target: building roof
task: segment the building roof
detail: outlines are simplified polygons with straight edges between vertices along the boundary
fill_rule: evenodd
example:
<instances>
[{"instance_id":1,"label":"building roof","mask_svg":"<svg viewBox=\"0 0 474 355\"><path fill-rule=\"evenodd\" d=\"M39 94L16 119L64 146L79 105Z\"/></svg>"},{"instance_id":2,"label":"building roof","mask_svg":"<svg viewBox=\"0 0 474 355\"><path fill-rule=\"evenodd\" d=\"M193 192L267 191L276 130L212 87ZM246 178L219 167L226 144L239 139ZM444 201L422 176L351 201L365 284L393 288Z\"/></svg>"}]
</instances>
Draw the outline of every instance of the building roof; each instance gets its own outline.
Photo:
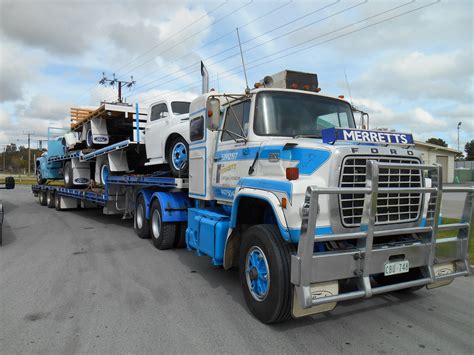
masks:
<instances>
[{"instance_id":1,"label":"building roof","mask_svg":"<svg viewBox=\"0 0 474 355\"><path fill-rule=\"evenodd\" d=\"M459 150L447 147L443 147L438 145L424 142L419 141L415 141L415 146L421 146L426 148L429 150L437 150L450 152L456 154L462 153L462 151L459 151Z\"/></svg>"}]
</instances>

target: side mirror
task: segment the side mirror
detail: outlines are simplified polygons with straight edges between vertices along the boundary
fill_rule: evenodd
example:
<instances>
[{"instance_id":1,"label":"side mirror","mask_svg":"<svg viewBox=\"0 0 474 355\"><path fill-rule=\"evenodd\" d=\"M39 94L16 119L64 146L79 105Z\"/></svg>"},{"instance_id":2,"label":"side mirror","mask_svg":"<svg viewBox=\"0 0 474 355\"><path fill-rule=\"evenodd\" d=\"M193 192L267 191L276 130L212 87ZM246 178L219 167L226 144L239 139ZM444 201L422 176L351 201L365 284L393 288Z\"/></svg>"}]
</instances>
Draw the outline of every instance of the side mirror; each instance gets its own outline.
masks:
<instances>
[{"instance_id":1,"label":"side mirror","mask_svg":"<svg viewBox=\"0 0 474 355\"><path fill-rule=\"evenodd\" d=\"M5 188L8 189L14 189L15 187L15 181L14 177L6 177L5 180Z\"/></svg>"},{"instance_id":2,"label":"side mirror","mask_svg":"<svg viewBox=\"0 0 474 355\"><path fill-rule=\"evenodd\" d=\"M221 113L220 108L220 101L218 98L212 97L207 100L206 109L207 107L207 114L209 118L208 127L208 129L213 130L217 130L219 126L220 122L220 118Z\"/></svg>"}]
</instances>

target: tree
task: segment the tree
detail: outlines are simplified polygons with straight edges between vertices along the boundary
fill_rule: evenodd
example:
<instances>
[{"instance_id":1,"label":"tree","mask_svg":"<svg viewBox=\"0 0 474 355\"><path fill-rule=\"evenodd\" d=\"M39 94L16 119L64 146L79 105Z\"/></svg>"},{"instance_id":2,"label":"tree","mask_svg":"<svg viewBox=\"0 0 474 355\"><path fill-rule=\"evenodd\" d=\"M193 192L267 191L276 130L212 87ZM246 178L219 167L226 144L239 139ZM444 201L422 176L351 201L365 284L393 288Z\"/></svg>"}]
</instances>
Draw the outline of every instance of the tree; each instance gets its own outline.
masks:
<instances>
[{"instance_id":1,"label":"tree","mask_svg":"<svg viewBox=\"0 0 474 355\"><path fill-rule=\"evenodd\" d=\"M474 161L474 140L470 140L472 141L466 143L465 146L464 150L466 154L466 160L470 161Z\"/></svg>"},{"instance_id":2,"label":"tree","mask_svg":"<svg viewBox=\"0 0 474 355\"><path fill-rule=\"evenodd\" d=\"M448 145L444 140L440 138L436 138L432 137L433 138L429 138L426 142L427 143L438 145L444 147L448 147Z\"/></svg>"}]
</instances>

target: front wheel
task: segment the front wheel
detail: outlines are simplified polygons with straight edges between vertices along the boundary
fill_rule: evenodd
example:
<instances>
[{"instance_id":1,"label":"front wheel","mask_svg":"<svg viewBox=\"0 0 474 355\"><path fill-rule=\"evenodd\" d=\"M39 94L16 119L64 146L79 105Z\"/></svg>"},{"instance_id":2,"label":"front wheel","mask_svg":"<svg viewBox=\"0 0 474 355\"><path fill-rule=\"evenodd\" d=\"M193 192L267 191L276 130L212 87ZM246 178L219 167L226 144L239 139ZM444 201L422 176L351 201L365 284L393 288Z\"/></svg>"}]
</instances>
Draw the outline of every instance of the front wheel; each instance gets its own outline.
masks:
<instances>
[{"instance_id":1,"label":"front wheel","mask_svg":"<svg viewBox=\"0 0 474 355\"><path fill-rule=\"evenodd\" d=\"M244 298L249 309L254 316L264 323L274 323L284 321L290 318L292 290L290 282L290 247L282 238L276 226L272 225L258 225L250 228L244 233L240 249L239 262L239 268L240 280Z\"/></svg>"},{"instance_id":2,"label":"front wheel","mask_svg":"<svg viewBox=\"0 0 474 355\"><path fill-rule=\"evenodd\" d=\"M175 177L182 177L188 174L189 166L188 156L189 152L189 148L188 144L185 139L181 137L177 137L172 143L167 155L167 160L170 168L171 174Z\"/></svg>"}]
</instances>

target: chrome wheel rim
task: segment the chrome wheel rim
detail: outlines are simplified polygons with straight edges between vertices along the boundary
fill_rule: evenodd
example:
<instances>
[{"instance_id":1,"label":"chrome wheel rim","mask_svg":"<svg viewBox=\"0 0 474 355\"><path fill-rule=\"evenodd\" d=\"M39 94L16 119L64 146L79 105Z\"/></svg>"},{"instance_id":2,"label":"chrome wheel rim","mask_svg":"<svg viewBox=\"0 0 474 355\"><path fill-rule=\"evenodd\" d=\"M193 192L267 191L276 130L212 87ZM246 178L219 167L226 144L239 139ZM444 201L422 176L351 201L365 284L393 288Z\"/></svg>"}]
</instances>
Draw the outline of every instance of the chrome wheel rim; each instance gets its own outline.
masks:
<instances>
[{"instance_id":1,"label":"chrome wheel rim","mask_svg":"<svg viewBox=\"0 0 474 355\"><path fill-rule=\"evenodd\" d=\"M144 220L143 206L141 205L139 205L136 212L136 224L138 229L142 229Z\"/></svg>"},{"instance_id":2,"label":"chrome wheel rim","mask_svg":"<svg viewBox=\"0 0 474 355\"><path fill-rule=\"evenodd\" d=\"M154 210L152 216L152 233L154 238L157 239L160 237L161 229L161 218L160 214L158 210Z\"/></svg>"}]
</instances>

